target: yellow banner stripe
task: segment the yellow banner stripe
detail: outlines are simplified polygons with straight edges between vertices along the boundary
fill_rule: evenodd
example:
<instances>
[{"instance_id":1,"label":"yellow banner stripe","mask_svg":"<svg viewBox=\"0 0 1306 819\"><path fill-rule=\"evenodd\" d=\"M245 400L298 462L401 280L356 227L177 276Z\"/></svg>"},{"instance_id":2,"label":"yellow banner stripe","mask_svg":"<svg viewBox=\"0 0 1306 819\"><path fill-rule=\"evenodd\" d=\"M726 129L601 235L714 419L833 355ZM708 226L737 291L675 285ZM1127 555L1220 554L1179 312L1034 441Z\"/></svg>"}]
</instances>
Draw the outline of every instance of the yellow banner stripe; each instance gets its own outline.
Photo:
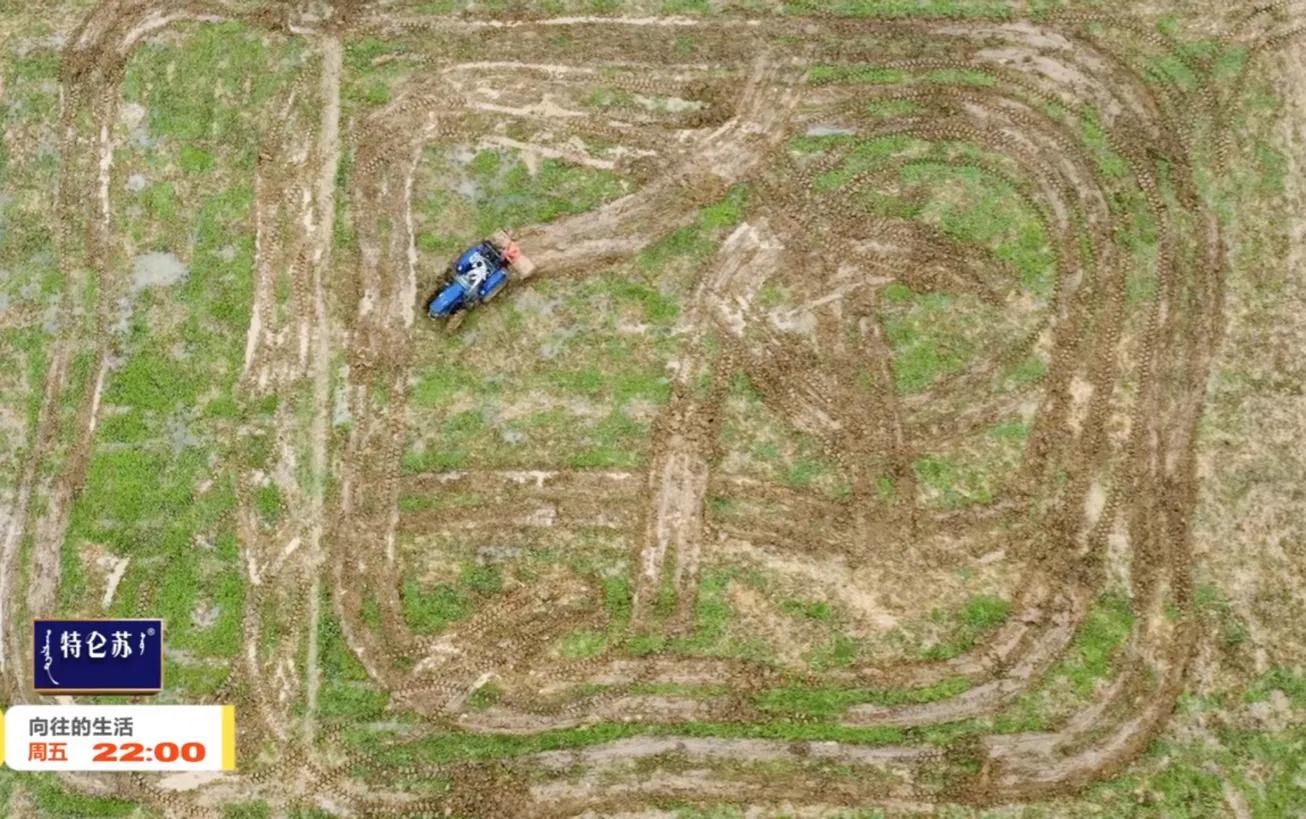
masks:
<instances>
[{"instance_id":1,"label":"yellow banner stripe","mask_svg":"<svg viewBox=\"0 0 1306 819\"><path fill-rule=\"evenodd\" d=\"M234 705L224 705L223 710L222 741L222 757L224 770L232 771L236 770L236 742L235 709Z\"/></svg>"}]
</instances>

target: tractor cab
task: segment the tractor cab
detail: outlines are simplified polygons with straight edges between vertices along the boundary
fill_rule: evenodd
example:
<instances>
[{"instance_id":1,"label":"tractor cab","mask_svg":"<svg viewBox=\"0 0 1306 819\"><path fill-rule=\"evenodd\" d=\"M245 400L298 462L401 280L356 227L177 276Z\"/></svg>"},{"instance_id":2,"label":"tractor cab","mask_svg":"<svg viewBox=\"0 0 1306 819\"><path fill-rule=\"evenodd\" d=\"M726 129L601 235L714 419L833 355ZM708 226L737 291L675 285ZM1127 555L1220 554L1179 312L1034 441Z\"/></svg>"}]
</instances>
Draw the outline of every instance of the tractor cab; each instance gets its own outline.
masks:
<instances>
[{"instance_id":1,"label":"tractor cab","mask_svg":"<svg viewBox=\"0 0 1306 819\"><path fill-rule=\"evenodd\" d=\"M510 272L521 278L527 278L534 272L534 265L522 255L515 243L504 231L498 231L491 239L483 241L466 250L449 265L442 283L428 305L428 313L432 318L451 317L451 329L455 329L468 309L490 300L501 291L508 282Z\"/></svg>"},{"instance_id":2,"label":"tractor cab","mask_svg":"<svg viewBox=\"0 0 1306 819\"><path fill-rule=\"evenodd\" d=\"M458 258L454 267L455 278L459 280L466 292L473 293L478 292L481 285L496 271L504 267L504 261L497 249L486 241L471 248Z\"/></svg>"}]
</instances>

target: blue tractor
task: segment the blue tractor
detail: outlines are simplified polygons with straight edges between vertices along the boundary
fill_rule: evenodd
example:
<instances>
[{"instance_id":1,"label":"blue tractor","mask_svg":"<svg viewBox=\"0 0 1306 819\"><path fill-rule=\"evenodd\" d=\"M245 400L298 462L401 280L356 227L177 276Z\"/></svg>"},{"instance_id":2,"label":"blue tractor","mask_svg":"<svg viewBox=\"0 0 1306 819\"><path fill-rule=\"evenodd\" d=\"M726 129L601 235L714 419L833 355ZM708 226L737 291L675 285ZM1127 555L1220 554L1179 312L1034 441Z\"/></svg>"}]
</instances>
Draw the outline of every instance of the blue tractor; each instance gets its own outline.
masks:
<instances>
[{"instance_id":1,"label":"blue tractor","mask_svg":"<svg viewBox=\"0 0 1306 819\"><path fill-rule=\"evenodd\" d=\"M449 265L444 280L428 304L427 311L430 318L449 318L449 330L456 329L470 309L493 298L507 285L510 278L528 279L534 272L534 265L522 254L514 241L503 231L497 231L492 238L485 240L470 248Z\"/></svg>"}]
</instances>

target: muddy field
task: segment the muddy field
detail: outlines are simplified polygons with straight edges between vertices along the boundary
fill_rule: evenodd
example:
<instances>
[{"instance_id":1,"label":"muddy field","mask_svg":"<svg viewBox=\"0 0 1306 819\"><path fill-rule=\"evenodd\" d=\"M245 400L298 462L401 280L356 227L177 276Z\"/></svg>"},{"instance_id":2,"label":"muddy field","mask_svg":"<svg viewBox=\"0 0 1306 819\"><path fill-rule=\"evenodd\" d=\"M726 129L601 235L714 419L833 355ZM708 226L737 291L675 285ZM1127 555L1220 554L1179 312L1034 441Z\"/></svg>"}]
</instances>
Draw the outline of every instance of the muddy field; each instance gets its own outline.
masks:
<instances>
[{"instance_id":1,"label":"muddy field","mask_svg":"<svg viewBox=\"0 0 1306 819\"><path fill-rule=\"evenodd\" d=\"M4 816L108 816L1291 816L1306 803L1306 398L1306 215L1306 4L1036 0L485 0L309 2L88 0L3 7L0 30L0 462L0 702L31 702L30 616L163 616L169 628L167 701L237 704L240 772L224 776L0 775ZM421 310L450 256L502 226L540 269L448 333Z\"/></svg>"}]
</instances>

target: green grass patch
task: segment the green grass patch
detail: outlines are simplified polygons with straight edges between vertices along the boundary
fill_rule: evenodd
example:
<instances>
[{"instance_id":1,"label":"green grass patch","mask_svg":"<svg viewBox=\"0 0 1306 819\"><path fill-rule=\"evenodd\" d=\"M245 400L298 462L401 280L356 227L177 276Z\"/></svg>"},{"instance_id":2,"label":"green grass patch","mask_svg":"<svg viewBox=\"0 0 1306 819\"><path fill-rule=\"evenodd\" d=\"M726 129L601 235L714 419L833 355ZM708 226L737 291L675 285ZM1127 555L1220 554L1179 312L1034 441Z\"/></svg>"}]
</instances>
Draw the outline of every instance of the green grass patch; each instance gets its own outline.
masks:
<instances>
[{"instance_id":1,"label":"green grass patch","mask_svg":"<svg viewBox=\"0 0 1306 819\"><path fill-rule=\"evenodd\" d=\"M260 487L255 491L254 500L255 509L265 524L272 525L280 518L284 508L284 500L280 489L273 483L269 483Z\"/></svg>"},{"instance_id":2,"label":"green grass patch","mask_svg":"<svg viewBox=\"0 0 1306 819\"><path fill-rule=\"evenodd\" d=\"M631 684L627 690L631 695L644 696L659 696L708 699L724 696L730 693L730 687L726 685L712 684L700 684L665 682L648 682Z\"/></svg>"},{"instance_id":3,"label":"green grass patch","mask_svg":"<svg viewBox=\"0 0 1306 819\"><path fill-rule=\"evenodd\" d=\"M1265 142L1258 142L1256 148L1256 155L1261 171L1261 183L1260 187L1262 192L1274 196L1282 195L1286 189L1286 179L1289 165L1288 157Z\"/></svg>"},{"instance_id":4,"label":"green grass patch","mask_svg":"<svg viewBox=\"0 0 1306 819\"><path fill-rule=\"evenodd\" d=\"M238 25L182 27L182 44L144 43L128 63L123 82L123 98L146 108L145 126L156 148L128 140L120 147L119 162L144 169L152 184L114 199L120 225L141 250L173 250L190 269L190 275L167 288L136 293L127 332L116 344L122 364L109 372L103 396L105 422L97 428L83 489L73 501L62 560L60 612L86 616L162 616L169 621L169 646L202 658L229 658L238 651L246 588L234 538L234 463L263 468L272 447L264 435L237 440L235 426L249 407L232 397L250 311L253 260L252 191L248 177L257 143L257 113L293 72L297 46L271 46ZM108 612L103 612L83 570L83 546L89 542L131 559ZM206 696L220 684L227 669L181 665L169 674L170 697ZM255 498L256 511L267 518L281 503L265 491Z\"/></svg>"},{"instance_id":5,"label":"green grass patch","mask_svg":"<svg viewBox=\"0 0 1306 819\"><path fill-rule=\"evenodd\" d=\"M794 138L789 147L804 154L851 145L841 164L814 179L813 188L824 193L841 190L861 174L886 164L890 160L907 160L900 170L901 191L897 196L878 189L858 191L857 199L872 212L891 218L919 219L936 226L957 241L986 247L999 260L1010 265L1024 289L1044 299L1050 294L1055 278L1057 259L1040 214L1007 180L991 170L967 163L981 158L999 161L970 146L927 142L901 133L868 139L856 139L844 136Z\"/></svg>"},{"instance_id":6,"label":"green grass patch","mask_svg":"<svg viewBox=\"0 0 1306 819\"><path fill-rule=\"evenodd\" d=\"M641 252L638 261L639 267L646 271L657 271L677 258L687 258L692 261L701 261L714 252L728 230L742 221L748 200L748 186L736 184L721 201L700 209L694 223L674 231Z\"/></svg>"},{"instance_id":7,"label":"green grass patch","mask_svg":"<svg viewBox=\"0 0 1306 819\"><path fill-rule=\"evenodd\" d=\"M825 643L814 648L809 659L810 666L817 671L824 671L851 667L862 654L863 646L859 640L846 634L836 633Z\"/></svg>"},{"instance_id":8,"label":"green grass patch","mask_svg":"<svg viewBox=\"0 0 1306 819\"><path fill-rule=\"evenodd\" d=\"M708 0L663 0L660 11L665 14L708 14L712 11Z\"/></svg>"},{"instance_id":9,"label":"green grass patch","mask_svg":"<svg viewBox=\"0 0 1306 819\"><path fill-rule=\"evenodd\" d=\"M782 10L788 14L829 14L848 17L896 18L938 18L968 20L1006 20L1011 18L1013 11L1008 0L782 0Z\"/></svg>"},{"instance_id":10,"label":"green grass patch","mask_svg":"<svg viewBox=\"0 0 1306 819\"><path fill-rule=\"evenodd\" d=\"M633 106L636 102L635 96L632 92L619 88L598 88L591 92L585 99L586 104L593 108L606 109Z\"/></svg>"},{"instance_id":11,"label":"green grass patch","mask_svg":"<svg viewBox=\"0 0 1306 819\"><path fill-rule=\"evenodd\" d=\"M969 462L938 455L927 455L912 462L912 468L921 484L938 497L937 502L946 508L961 508L973 505L982 505L992 502L996 491L995 477L986 470Z\"/></svg>"},{"instance_id":12,"label":"green grass patch","mask_svg":"<svg viewBox=\"0 0 1306 819\"><path fill-rule=\"evenodd\" d=\"M921 219L938 225L947 234L958 241L988 247L998 259L1011 265L1025 289L1041 297L1049 295L1055 278L1056 258L1040 216L1007 181L978 167L934 162L918 162L903 167L902 181L932 194L930 201L920 212Z\"/></svg>"},{"instance_id":13,"label":"green grass patch","mask_svg":"<svg viewBox=\"0 0 1306 819\"><path fill-rule=\"evenodd\" d=\"M807 74L808 81L815 84L840 83L854 83L884 85L896 85L916 83L925 83L945 85L966 85L991 88L996 82L992 75L977 69L946 68L917 71L892 67L848 65L835 66L829 65L818 65L810 68Z\"/></svg>"},{"instance_id":14,"label":"green grass patch","mask_svg":"<svg viewBox=\"0 0 1306 819\"><path fill-rule=\"evenodd\" d=\"M782 476L783 480L787 485L803 489L810 488L818 478L833 474L835 468L834 465L822 459L807 457L800 457L786 468Z\"/></svg>"},{"instance_id":15,"label":"green grass patch","mask_svg":"<svg viewBox=\"0 0 1306 819\"><path fill-rule=\"evenodd\" d=\"M639 634L628 637L622 646L629 654L640 656L666 651L697 656L728 657L764 660L770 653L768 648L759 641L746 638L732 629L735 612L727 594L731 582L744 582L757 587L762 582L754 573L732 567L706 569L701 575L695 603L692 632L686 637L668 638L660 634ZM660 599L658 609L660 616L666 616L674 602L674 598L668 596L665 600Z\"/></svg>"},{"instance_id":16,"label":"green grass patch","mask_svg":"<svg viewBox=\"0 0 1306 819\"><path fill-rule=\"evenodd\" d=\"M1212 78L1218 82L1227 83L1237 78L1243 71L1246 65L1249 54L1248 47L1241 45L1234 45L1228 47L1219 53L1212 62L1211 71Z\"/></svg>"},{"instance_id":17,"label":"green grass patch","mask_svg":"<svg viewBox=\"0 0 1306 819\"><path fill-rule=\"evenodd\" d=\"M963 677L954 677L930 686L913 689L881 689L863 688L827 689L796 686L774 689L763 694L759 699L758 705L764 711L794 715L802 715L830 719L841 715L850 707L864 704L884 706L895 706L934 702L955 696L967 690L971 684Z\"/></svg>"},{"instance_id":18,"label":"green grass patch","mask_svg":"<svg viewBox=\"0 0 1306 819\"><path fill-rule=\"evenodd\" d=\"M200 374L157 347L152 349L147 348L129 359L107 382L104 397L105 401L137 410L152 411L158 413L168 412L195 405L203 385Z\"/></svg>"},{"instance_id":19,"label":"green grass patch","mask_svg":"<svg viewBox=\"0 0 1306 819\"><path fill-rule=\"evenodd\" d=\"M1234 610L1226 595L1216 586L1205 584L1197 587L1194 596L1194 601L1197 612L1205 620L1212 625L1221 647L1227 650L1233 650L1246 643L1250 636L1246 623Z\"/></svg>"},{"instance_id":20,"label":"green grass patch","mask_svg":"<svg viewBox=\"0 0 1306 819\"><path fill-rule=\"evenodd\" d=\"M403 52L404 47L371 35L344 43L342 64L348 71L359 73L366 73L372 68L372 64L379 58L396 55Z\"/></svg>"},{"instance_id":21,"label":"green grass patch","mask_svg":"<svg viewBox=\"0 0 1306 819\"><path fill-rule=\"evenodd\" d=\"M1037 356L1031 355L1010 366L1004 373L1004 381L1015 388L1023 388L1037 383L1045 377L1047 370L1047 363Z\"/></svg>"},{"instance_id":22,"label":"green grass patch","mask_svg":"<svg viewBox=\"0 0 1306 819\"><path fill-rule=\"evenodd\" d=\"M149 132L188 146L181 153L181 165L189 170L207 171L212 161L201 157L211 152L234 155L240 167L252 167L259 142L255 118L288 83L292 72L297 66L303 46L294 41L271 48L263 36L236 22L185 26L186 34L182 46L146 41L133 52L122 81L123 99L147 104ZM214 82L215 78L232 78L226 83Z\"/></svg>"},{"instance_id":23,"label":"green grass patch","mask_svg":"<svg viewBox=\"0 0 1306 819\"><path fill-rule=\"evenodd\" d=\"M469 617L472 611L472 603L467 595L454 584L441 584L431 589L426 589L418 582L410 579L405 581L401 594L402 611L406 622L416 631L425 634L438 633L451 623Z\"/></svg>"},{"instance_id":24,"label":"green grass patch","mask_svg":"<svg viewBox=\"0 0 1306 819\"><path fill-rule=\"evenodd\" d=\"M464 564L458 579L454 582L437 584L429 588L412 578L405 580L401 593L401 611L406 622L418 633L433 634L441 632L451 624L471 616L479 602L498 593L502 587L502 578L497 566L484 565Z\"/></svg>"},{"instance_id":25,"label":"green grass patch","mask_svg":"<svg viewBox=\"0 0 1306 819\"><path fill-rule=\"evenodd\" d=\"M410 403L420 407L436 407L442 405L473 385L479 383L476 374L460 362L453 361L444 363L440 367L425 370L409 396Z\"/></svg>"},{"instance_id":26,"label":"green grass patch","mask_svg":"<svg viewBox=\"0 0 1306 819\"><path fill-rule=\"evenodd\" d=\"M102 818L136 816L142 815L140 807L133 803L122 799L81 794L63 787L54 773L24 773L22 784L39 816L66 819L84 819L88 817Z\"/></svg>"},{"instance_id":27,"label":"green grass patch","mask_svg":"<svg viewBox=\"0 0 1306 819\"><path fill-rule=\"evenodd\" d=\"M909 116L921 113L925 110L924 106L912 100L891 99L887 100L877 100L867 104L866 110L869 115L877 118L890 119Z\"/></svg>"},{"instance_id":28,"label":"green grass patch","mask_svg":"<svg viewBox=\"0 0 1306 819\"><path fill-rule=\"evenodd\" d=\"M623 574L605 577L602 582L603 602L604 607L609 617L614 624L623 625L628 622L631 616L633 595L628 577Z\"/></svg>"},{"instance_id":29,"label":"green grass patch","mask_svg":"<svg viewBox=\"0 0 1306 819\"><path fill-rule=\"evenodd\" d=\"M1306 772L1306 732L1299 725L1277 731L1255 730L1233 727L1217 716L1215 724L1196 739L1172 732L1153 741L1139 760L1120 775L1089 789L1083 801L1107 816L1159 816L1192 818L1227 814L1229 803L1225 796L1226 786L1242 796L1252 817L1293 816L1306 793L1303 783ZM1139 807L1139 793L1147 793L1148 805Z\"/></svg>"},{"instance_id":30,"label":"green grass patch","mask_svg":"<svg viewBox=\"0 0 1306 819\"><path fill-rule=\"evenodd\" d=\"M569 164L555 159L544 159L533 174L514 153L499 149L486 149L475 155L466 168L476 192L471 197L475 215L477 235L488 235L498 228L511 229L525 225L552 221L563 216L586 212L623 194L626 188L613 172Z\"/></svg>"},{"instance_id":31,"label":"green grass patch","mask_svg":"<svg viewBox=\"0 0 1306 819\"><path fill-rule=\"evenodd\" d=\"M826 601L810 601L789 599L782 602L781 607L787 614L820 622L830 622L834 616L834 608Z\"/></svg>"},{"instance_id":32,"label":"green grass patch","mask_svg":"<svg viewBox=\"0 0 1306 819\"><path fill-rule=\"evenodd\" d=\"M651 324L667 325L673 323L680 316L680 306L674 298L645 282L626 279L613 283L612 292L619 299L632 302L640 306L643 311L644 319Z\"/></svg>"},{"instance_id":33,"label":"green grass patch","mask_svg":"<svg viewBox=\"0 0 1306 819\"><path fill-rule=\"evenodd\" d=\"M1099 683L1109 676L1119 653L1133 628L1134 615L1127 596L1109 592L1099 597L1090 609L1070 645L1060 660L1048 673L1038 688L1023 695L993 718L994 730L1002 733L1047 730L1055 712L1070 713L1088 701Z\"/></svg>"},{"instance_id":34,"label":"green grass patch","mask_svg":"<svg viewBox=\"0 0 1306 819\"><path fill-rule=\"evenodd\" d=\"M1252 682L1245 692L1244 701L1248 703L1254 703L1266 700L1274 690L1285 694L1291 703L1298 708L1306 708L1306 668L1298 667L1280 667L1272 669Z\"/></svg>"},{"instance_id":35,"label":"green grass patch","mask_svg":"<svg viewBox=\"0 0 1306 819\"><path fill-rule=\"evenodd\" d=\"M922 155L929 147L931 143L906 135L897 134L855 141L851 150L840 166L817 177L812 184L819 191L834 191L842 188L858 175L865 171L881 165L891 158ZM800 145L812 140L819 140L816 144L837 144L848 139L841 137L800 137Z\"/></svg>"},{"instance_id":36,"label":"green grass patch","mask_svg":"<svg viewBox=\"0 0 1306 819\"><path fill-rule=\"evenodd\" d=\"M411 513L429 510L436 507L436 502L433 497L424 495L420 496L408 495L404 495L399 498L399 508L402 513Z\"/></svg>"},{"instance_id":37,"label":"green grass patch","mask_svg":"<svg viewBox=\"0 0 1306 819\"><path fill-rule=\"evenodd\" d=\"M5 110L0 111L0 121L8 125L40 121L50 121L50 117L57 117L59 102L58 84L60 59L58 49L36 49L23 58L7 54L4 62L5 74Z\"/></svg>"},{"instance_id":38,"label":"green grass patch","mask_svg":"<svg viewBox=\"0 0 1306 819\"><path fill-rule=\"evenodd\" d=\"M1022 442L1027 439L1030 430L1028 425L1022 421L1009 421L999 424L990 430L990 435L1000 440Z\"/></svg>"},{"instance_id":39,"label":"green grass patch","mask_svg":"<svg viewBox=\"0 0 1306 819\"><path fill-rule=\"evenodd\" d=\"M952 659L974 648L984 636L992 632L1005 622L1010 613L1010 603L1004 599L990 595L978 595L970 598L960 612L946 614L938 610L932 613L932 618L946 623L949 629L948 638L926 649L923 655L925 659L936 661Z\"/></svg>"},{"instance_id":40,"label":"green grass patch","mask_svg":"<svg viewBox=\"0 0 1306 819\"><path fill-rule=\"evenodd\" d=\"M1117 180L1126 178L1130 171L1127 161L1111 147L1106 131L1102 125L1100 116L1096 111L1087 110L1080 116L1080 132L1083 142L1096 154L1098 167L1106 177Z\"/></svg>"},{"instance_id":41,"label":"green grass patch","mask_svg":"<svg viewBox=\"0 0 1306 819\"><path fill-rule=\"evenodd\" d=\"M1184 92L1191 92L1196 90L1202 85L1202 81L1184 59L1177 55L1171 54L1164 54L1152 58L1144 72L1145 77L1154 84L1163 85L1167 84L1172 85Z\"/></svg>"},{"instance_id":42,"label":"green grass patch","mask_svg":"<svg viewBox=\"0 0 1306 819\"><path fill-rule=\"evenodd\" d=\"M589 629L579 629L570 633L564 638L561 648L561 652L564 657L575 659L595 656L602 652L607 646L608 638L606 634Z\"/></svg>"},{"instance_id":43,"label":"green grass patch","mask_svg":"<svg viewBox=\"0 0 1306 819\"><path fill-rule=\"evenodd\" d=\"M319 715L324 718L354 721L380 718L388 705L389 695L375 688L367 673L346 642L339 623L330 612L328 603L324 602L318 628L318 641L321 682L318 701Z\"/></svg>"},{"instance_id":44,"label":"green grass patch","mask_svg":"<svg viewBox=\"0 0 1306 819\"><path fill-rule=\"evenodd\" d=\"M500 687L492 683L488 683L478 688L467 700L466 705L473 710L484 710L498 703L504 692Z\"/></svg>"},{"instance_id":45,"label":"green grass patch","mask_svg":"<svg viewBox=\"0 0 1306 819\"><path fill-rule=\"evenodd\" d=\"M976 352L968 333L962 333L953 308L956 298L940 293L916 294L904 285L894 284L886 288L885 295L890 309L885 321L885 335L894 352L893 370L897 388L904 393L917 393L923 391L942 378L961 371Z\"/></svg>"},{"instance_id":46,"label":"green grass patch","mask_svg":"<svg viewBox=\"0 0 1306 819\"><path fill-rule=\"evenodd\" d=\"M574 469L631 468L643 463L647 432L647 427L629 418L619 411L614 411L595 426L592 433L584 437L581 450L567 460Z\"/></svg>"},{"instance_id":47,"label":"green grass patch","mask_svg":"<svg viewBox=\"0 0 1306 819\"><path fill-rule=\"evenodd\" d=\"M695 609L694 631L684 647L691 651L707 652L722 648L728 639L727 634L734 612L727 595L728 585L735 576L734 572L727 570L712 569L704 572L700 580Z\"/></svg>"}]
</instances>

